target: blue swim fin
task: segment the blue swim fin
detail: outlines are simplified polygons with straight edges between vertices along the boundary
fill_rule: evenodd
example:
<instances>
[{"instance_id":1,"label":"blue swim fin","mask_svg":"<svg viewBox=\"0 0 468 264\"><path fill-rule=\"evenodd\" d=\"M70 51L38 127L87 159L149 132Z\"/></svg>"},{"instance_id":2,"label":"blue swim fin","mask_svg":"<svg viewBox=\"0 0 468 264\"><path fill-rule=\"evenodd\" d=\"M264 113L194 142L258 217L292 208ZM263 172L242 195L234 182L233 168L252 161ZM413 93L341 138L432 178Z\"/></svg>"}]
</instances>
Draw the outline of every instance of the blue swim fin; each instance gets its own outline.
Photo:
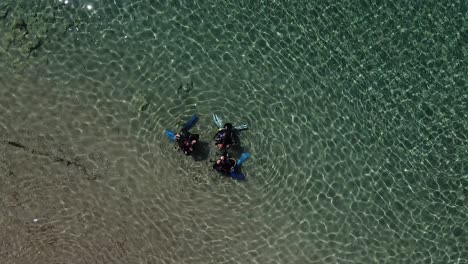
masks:
<instances>
[{"instance_id":1,"label":"blue swim fin","mask_svg":"<svg viewBox=\"0 0 468 264\"><path fill-rule=\"evenodd\" d=\"M239 167L241 166L244 161L250 157L250 154L248 153L242 153L241 157L237 160L236 166Z\"/></svg>"},{"instance_id":2,"label":"blue swim fin","mask_svg":"<svg viewBox=\"0 0 468 264\"><path fill-rule=\"evenodd\" d=\"M237 180L243 180L245 179L245 175L243 173L239 172L230 172L229 176L230 174L230 178L231 177Z\"/></svg>"},{"instance_id":3,"label":"blue swim fin","mask_svg":"<svg viewBox=\"0 0 468 264\"><path fill-rule=\"evenodd\" d=\"M172 131L168 129L165 130L165 134L171 141L175 141L175 133Z\"/></svg>"},{"instance_id":4,"label":"blue swim fin","mask_svg":"<svg viewBox=\"0 0 468 264\"><path fill-rule=\"evenodd\" d=\"M188 130L192 128L196 123L198 121L198 117L194 114L195 115L192 115L189 121L185 124L183 126L181 130Z\"/></svg>"},{"instance_id":5,"label":"blue swim fin","mask_svg":"<svg viewBox=\"0 0 468 264\"><path fill-rule=\"evenodd\" d=\"M214 114L213 113L212 117L214 124L219 128L223 128L224 126L224 124L222 120L218 115Z\"/></svg>"},{"instance_id":6,"label":"blue swim fin","mask_svg":"<svg viewBox=\"0 0 468 264\"><path fill-rule=\"evenodd\" d=\"M240 131L247 130L249 128L247 124L240 124L233 127L234 130L239 132Z\"/></svg>"}]
</instances>

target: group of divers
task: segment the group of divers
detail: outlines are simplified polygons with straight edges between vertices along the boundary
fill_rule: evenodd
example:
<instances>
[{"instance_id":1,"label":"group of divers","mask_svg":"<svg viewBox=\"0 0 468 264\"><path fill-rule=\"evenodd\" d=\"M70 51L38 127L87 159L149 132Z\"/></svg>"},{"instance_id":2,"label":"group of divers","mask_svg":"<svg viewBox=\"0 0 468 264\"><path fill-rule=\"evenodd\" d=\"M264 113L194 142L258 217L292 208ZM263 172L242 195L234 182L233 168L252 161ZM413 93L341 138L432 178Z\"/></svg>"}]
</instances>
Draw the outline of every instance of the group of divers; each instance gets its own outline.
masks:
<instances>
[{"instance_id":1,"label":"group of divers","mask_svg":"<svg viewBox=\"0 0 468 264\"><path fill-rule=\"evenodd\" d=\"M241 165L246 159L250 157L250 153L242 153L239 159L234 159L228 151L233 146L238 146L240 143L239 136L239 132L248 129L247 124L241 124L233 126L231 123L223 123L222 119L217 115L213 113L212 117L215 125L218 129L214 137L215 143L219 151L222 151L222 155L214 162L212 169L238 180L244 180L245 176L241 171ZM199 119L196 115L192 115L189 121L183 125L179 133L176 133L168 129L165 130L165 134L171 141L176 143L177 147L186 155L191 155L195 148L196 149L199 142L199 135L190 133L189 131Z\"/></svg>"}]
</instances>

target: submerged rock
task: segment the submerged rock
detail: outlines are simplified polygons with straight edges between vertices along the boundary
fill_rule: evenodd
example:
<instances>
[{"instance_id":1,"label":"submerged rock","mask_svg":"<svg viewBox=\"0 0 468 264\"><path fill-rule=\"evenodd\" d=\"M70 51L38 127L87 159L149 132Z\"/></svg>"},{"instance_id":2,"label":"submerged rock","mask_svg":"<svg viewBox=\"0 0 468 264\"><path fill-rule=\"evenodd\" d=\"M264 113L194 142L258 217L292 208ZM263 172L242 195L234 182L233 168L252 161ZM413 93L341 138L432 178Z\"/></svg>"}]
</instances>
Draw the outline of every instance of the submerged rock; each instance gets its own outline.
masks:
<instances>
[{"instance_id":1,"label":"submerged rock","mask_svg":"<svg viewBox=\"0 0 468 264\"><path fill-rule=\"evenodd\" d=\"M0 3L0 19L5 19L8 15L9 11L9 7L7 3Z\"/></svg>"},{"instance_id":2,"label":"submerged rock","mask_svg":"<svg viewBox=\"0 0 468 264\"><path fill-rule=\"evenodd\" d=\"M12 26L14 31L14 29L24 30L27 31L27 25L25 21L21 18L16 18L18 19L15 19Z\"/></svg>"},{"instance_id":3,"label":"submerged rock","mask_svg":"<svg viewBox=\"0 0 468 264\"><path fill-rule=\"evenodd\" d=\"M26 48L26 52L29 53L30 53L35 50L39 48L42 44L42 39L38 38L36 38L27 42L24 47Z\"/></svg>"},{"instance_id":4,"label":"submerged rock","mask_svg":"<svg viewBox=\"0 0 468 264\"><path fill-rule=\"evenodd\" d=\"M150 102L145 102L144 104L140 106L139 111L139 112L146 111L148 108L150 104Z\"/></svg>"},{"instance_id":5,"label":"submerged rock","mask_svg":"<svg viewBox=\"0 0 468 264\"><path fill-rule=\"evenodd\" d=\"M190 83L184 83L179 86L176 91L177 91L178 94L183 93L187 93L187 94L191 92L193 89L194 88L193 81L190 81Z\"/></svg>"},{"instance_id":6,"label":"submerged rock","mask_svg":"<svg viewBox=\"0 0 468 264\"><path fill-rule=\"evenodd\" d=\"M50 0L24 1L2 0L0 3L0 60L6 61L6 67L16 71L19 66L26 63L28 58L32 55L39 56L40 52L42 46L52 39L57 40L63 37L64 31L62 31L63 25L74 25L74 18L71 16L65 16L61 15L66 7L54 1Z\"/></svg>"}]
</instances>

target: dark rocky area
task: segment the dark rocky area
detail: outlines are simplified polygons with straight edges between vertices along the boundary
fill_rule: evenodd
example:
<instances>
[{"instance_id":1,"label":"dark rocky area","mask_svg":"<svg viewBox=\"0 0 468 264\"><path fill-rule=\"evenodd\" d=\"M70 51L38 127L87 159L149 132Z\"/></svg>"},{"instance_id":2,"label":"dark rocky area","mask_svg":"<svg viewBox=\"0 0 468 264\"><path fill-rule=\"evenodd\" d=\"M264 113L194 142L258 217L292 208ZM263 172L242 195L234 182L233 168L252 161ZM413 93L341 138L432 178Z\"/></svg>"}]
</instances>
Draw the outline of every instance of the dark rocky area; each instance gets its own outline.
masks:
<instances>
[{"instance_id":1,"label":"dark rocky area","mask_svg":"<svg viewBox=\"0 0 468 264\"><path fill-rule=\"evenodd\" d=\"M60 38L69 28L73 27L75 23L68 14L68 7L56 1L47 0L31 1L18 1L4 0L0 2L0 67L5 67L11 70L20 70L25 64L31 56L37 56L42 46L50 40L54 38Z\"/></svg>"}]
</instances>

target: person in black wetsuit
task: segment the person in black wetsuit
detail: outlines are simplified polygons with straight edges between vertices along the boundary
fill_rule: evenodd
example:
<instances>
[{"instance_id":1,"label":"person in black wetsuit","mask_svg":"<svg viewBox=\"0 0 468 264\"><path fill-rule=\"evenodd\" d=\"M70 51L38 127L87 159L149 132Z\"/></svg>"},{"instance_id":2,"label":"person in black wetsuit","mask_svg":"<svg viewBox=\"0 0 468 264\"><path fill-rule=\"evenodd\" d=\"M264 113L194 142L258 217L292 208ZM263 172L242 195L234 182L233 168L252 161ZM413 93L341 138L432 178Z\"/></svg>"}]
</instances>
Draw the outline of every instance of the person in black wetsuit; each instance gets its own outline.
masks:
<instances>
[{"instance_id":1,"label":"person in black wetsuit","mask_svg":"<svg viewBox=\"0 0 468 264\"><path fill-rule=\"evenodd\" d=\"M215 146L216 144L219 150L226 149L230 148L232 145L237 144L237 141L235 132L231 123L226 123L223 128L218 129L218 130L215 136Z\"/></svg>"},{"instance_id":2,"label":"person in black wetsuit","mask_svg":"<svg viewBox=\"0 0 468 264\"><path fill-rule=\"evenodd\" d=\"M175 135L175 140L178 145L185 155L189 155L193 152L194 148L198 142L199 138L199 134L192 134L187 130L182 130L182 132Z\"/></svg>"},{"instance_id":3,"label":"person in black wetsuit","mask_svg":"<svg viewBox=\"0 0 468 264\"><path fill-rule=\"evenodd\" d=\"M234 170L236 164L236 160L230 157L230 156L227 151L224 151L223 155L214 163L213 168L219 172L227 174Z\"/></svg>"}]
</instances>

